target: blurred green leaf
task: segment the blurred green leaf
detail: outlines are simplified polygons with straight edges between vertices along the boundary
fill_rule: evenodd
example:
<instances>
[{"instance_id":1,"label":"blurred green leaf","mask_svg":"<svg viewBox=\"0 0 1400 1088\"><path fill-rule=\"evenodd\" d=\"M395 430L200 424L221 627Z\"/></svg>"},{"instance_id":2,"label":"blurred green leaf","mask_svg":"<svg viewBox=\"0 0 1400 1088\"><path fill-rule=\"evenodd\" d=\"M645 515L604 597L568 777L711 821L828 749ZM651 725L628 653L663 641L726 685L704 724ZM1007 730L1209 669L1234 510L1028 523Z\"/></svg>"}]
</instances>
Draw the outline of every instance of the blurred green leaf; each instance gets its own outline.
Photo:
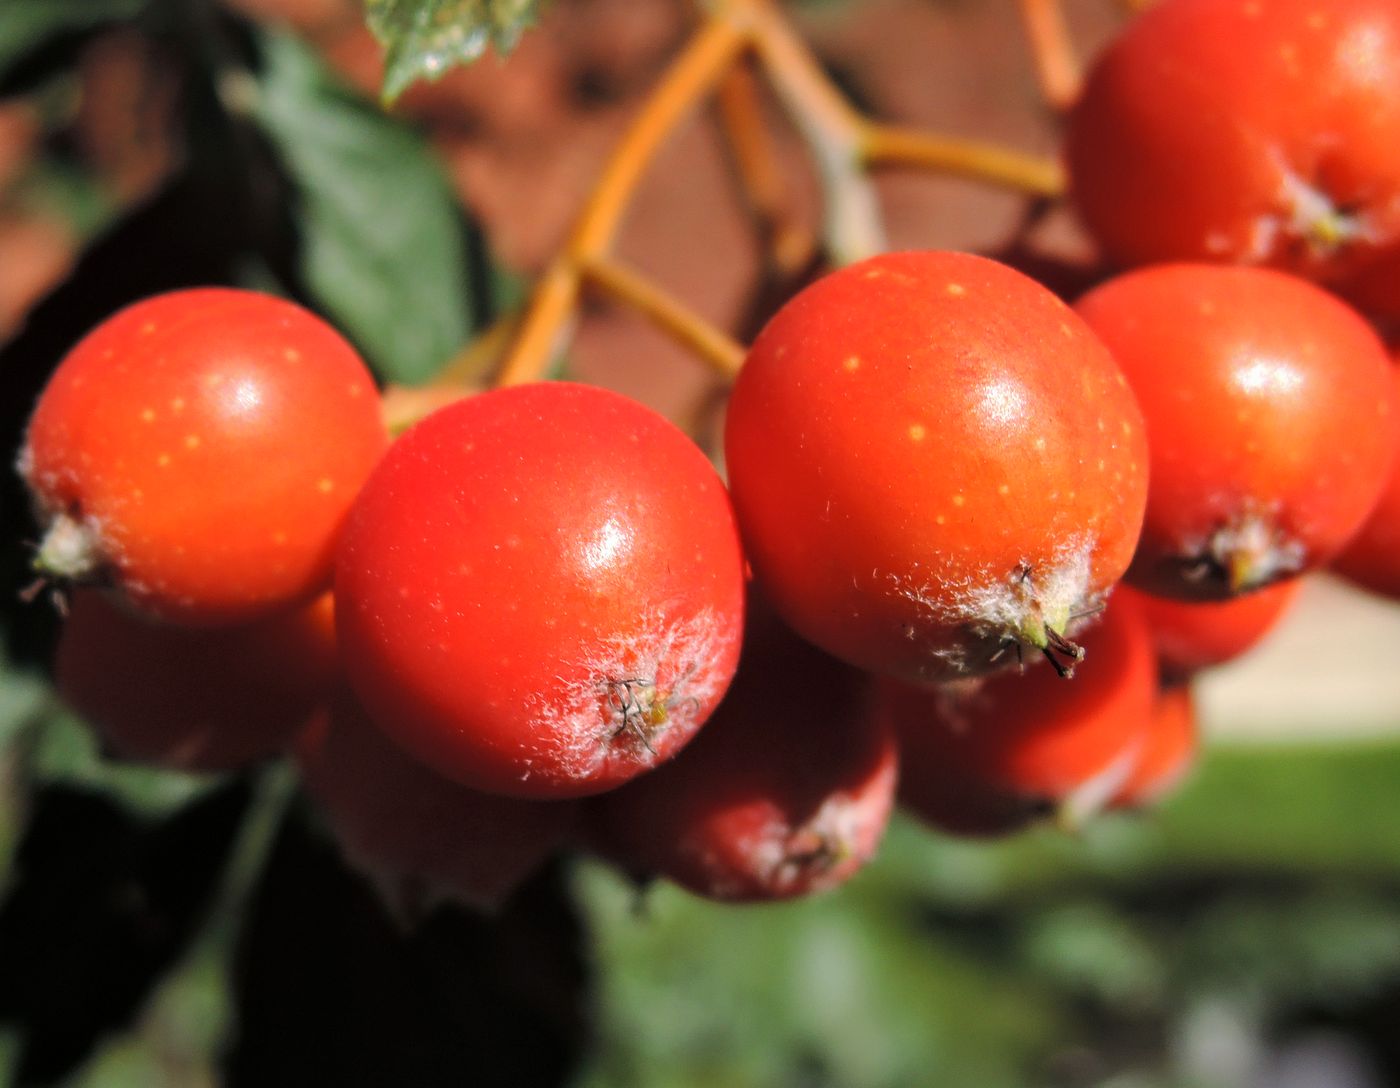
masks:
<instances>
[{"instance_id":1,"label":"blurred green leaf","mask_svg":"<svg viewBox=\"0 0 1400 1088\"><path fill-rule=\"evenodd\" d=\"M41 724L30 741L32 746L27 756L26 769L34 784L60 784L75 787L107 797L137 816L156 818L173 813L220 782L217 776L188 774L114 761L103 757L93 732L77 717L54 703L49 704Z\"/></svg>"},{"instance_id":2,"label":"blurred green leaf","mask_svg":"<svg viewBox=\"0 0 1400 1088\"><path fill-rule=\"evenodd\" d=\"M452 67L478 59L490 45L503 52L512 48L525 28L534 21L541 0L365 0L368 25L385 48L384 98L390 102L418 78L438 78Z\"/></svg>"},{"instance_id":3,"label":"blurred green leaf","mask_svg":"<svg viewBox=\"0 0 1400 1088\"><path fill-rule=\"evenodd\" d=\"M933 832L904 817L892 824L882 864L862 878L892 895L914 892L942 901L974 906L1036 899L1048 888L1135 888L1154 877L1192 871L1238 876L1266 873L1315 876L1327 873L1400 879L1400 743L1380 740L1340 744L1218 745L1211 749L1187 788L1156 811L1138 814L1106 814L1073 837L1049 828L991 841L959 840Z\"/></svg>"},{"instance_id":4,"label":"blurred green leaf","mask_svg":"<svg viewBox=\"0 0 1400 1088\"><path fill-rule=\"evenodd\" d=\"M42 712L50 696L48 686L38 675L17 669L0 659L0 751L16 741L22 729L33 722Z\"/></svg>"},{"instance_id":5,"label":"blurred green leaf","mask_svg":"<svg viewBox=\"0 0 1400 1088\"><path fill-rule=\"evenodd\" d=\"M1234 993L1236 999L1264 1007L1303 1002L1338 1005L1363 998L1376 988L1400 975L1400 904L1395 901L1394 889L1318 888L1249 895L1240 889L1195 913L1175 962L1179 989L1184 992Z\"/></svg>"},{"instance_id":6,"label":"blurred green leaf","mask_svg":"<svg viewBox=\"0 0 1400 1088\"><path fill-rule=\"evenodd\" d=\"M21 1046L21 1039L18 1029L7 1027L0 1027L0 1088L9 1088L14 1083L15 1067Z\"/></svg>"},{"instance_id":7,"label":"blurred green leaf","mask_svg":"<svg viewBox=\"0 0 1400 1088\"><path fill-rule=\"evenodd\" d=\"M6 74L14 64L51 39L61 35L89 31L105 25L134 18L146 8L150 0L5 0L0 5L0 75Z\"/></svg>"},{"instance_id":8,"label":"blurred green leaf","mask_svg":"<svg viewBox=\"0 0 1400 1088\"><path fill-rule=\"evenodd\" d=\"M1091 994L1104 1004L1142 1009L1159 1003L1166 985L1167 969L1159 943L1143 932L1128 913L1116 910L1106 903L1090 901L1055 906L1030 918L1023 951L1028 967L1072 991Z\"/></svg>"},{"instance_id":9,"label":"blurred green leaf","mask_svg":"<svg viewBox=\"0 0 1400 1088\"><path fill-rule=\"evenodd\" d=\"M309 291L364 350L382 378L412 384L429 378L468 339L470 312L465 233L453 192L421 137L335 83L307 49L284 35L263 37L265 65L254 115L276 147L298 191L303 273Z\"/></svg>"},{"instance_id":10,"label":"blurred green leaf","mask_svg":"<svg viewBox=\"0 0 1400 1088\"><path fill-rule=\"evenodd\" d=\"M29 168L14 184L11 197L24 210L57 217L70 226L79 238L90 238L111 223L119 210L119 206L94 175L57 156L47 155L36 159Z\"/></svg>"},{"instance_id":11,"label":"blurred green leaf","mask_svg":"<svg viewBox=\"0 0 1400 1088\"><path fill-rule=\"evenodd\" d=\"M0 1020L23 1028L18 1077L23 1084L55 1084L85 1066L99 1050L116 1047L108 1059L121 1069L141 1069L142 1055L121 1043L172 966L179 964L205 912L248 799L247 783L234 780L157 821L121 808L110 795L56 785L36 792L13 883L0 906ZM189 1050L161 1040L171 1066Z\"/></svg>"},{"instance_id":12,"label":"blurred green leaf","mask_svg":"<svg viewBox=\"0 0 1400 1088\"><path fill-rule=\"evenodd\" d=\"M1306 1008L1345 1008L1400 986L1400 762L1400 746L1389 744L1215 748L1187 791L1158 813L1103 818L1078 838L1047 830L993 842L956 841L899 818L877 862L844 889L824 898L759 908L706 903L664 883L639 895L612 872L592 863L580 866L575 886L586 909L599 968L599 1042L581 1083L587 1088L699 1088L715 1084L848 1085L873 1088L910 1083L999 1085L1108 1084L1146 1088L1174 1083L1172 1039L1202 1000L1220 999L1273 1023Z\"/></svg>"},{"instance_id":13,"label":"blurred green leaf","mask_svg":"<svg viewBox=\"0 0 1400 1088\"><path fill-rule=\"evenodd\" d=\"M992 971L952 940L924 929L916 916L852 887L827 897L769 906L738 907L706 902L664 884L650 890L638 911L635 892L608 869L581 865L576 886L587 909L600 967L600 1039L583 1085L695 1088L717 1084L835 1084L878 1087L918 1083L975 1084L989 1088L1020 1084L1023 1064L1052 1040L1061 1023L1045 992L1005 971Z\"/></svg>"},{"instance_id":14,"label":"blurred green leaf","mask_svg":"<svg viewBox=\"0 0 1400 1088\"><path fill-rule=\"evenodd\" d=\"M18 668L6 658L0 641L0 892L4 889L23 830L28 788L23 746L27 731L41 718L49 702L50 694L47 683L35 673Z\"/></svg>"}]
</instances>

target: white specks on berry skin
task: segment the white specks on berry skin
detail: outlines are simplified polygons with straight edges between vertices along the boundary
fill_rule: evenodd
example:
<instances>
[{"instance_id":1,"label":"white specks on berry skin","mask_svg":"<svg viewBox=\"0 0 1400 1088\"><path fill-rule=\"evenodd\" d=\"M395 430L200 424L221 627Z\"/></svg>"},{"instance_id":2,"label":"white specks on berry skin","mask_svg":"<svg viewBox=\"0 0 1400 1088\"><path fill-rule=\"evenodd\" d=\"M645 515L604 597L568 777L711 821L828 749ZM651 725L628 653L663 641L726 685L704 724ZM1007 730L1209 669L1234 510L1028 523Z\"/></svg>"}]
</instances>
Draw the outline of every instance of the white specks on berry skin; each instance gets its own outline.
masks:
<instances>
[{"instance_id":1,"label":"white specks on berry skin","mask_svg":"<svg viewBox=\"0 0 1400 1088\"><path fill-rule=\"evenodd\" d=\"M550 690L537 693L525 708L534 750L525 754L535 766L555 768L550 774L582 783L598 776L607 765L621 763L636 773L658 763L682 746L702 723L728 684L739 634L738 625L707 608L691 616L672 618L659 613L648 615L633 633L598 639L574 660L561 663Z\"/></svg>"},{"instance_id":2,"label":"white specks on berry skin","mask_svg":"<svg viewBox=\"0 0 1400 1088\"><path fill-rule=\"evenodd\" d=\"M1039 650L1029 633L1049 630L1070 637L1102 604L1106 593L1093 589L1090 564L1097 543L1093 537L1085 535L1070 539L1048 563L1033 565L1028 563L1013 571L984 569L956 581L928 579L922 582L888 572L885 577L895 593L915 606L915 615L909 622L915 640L927 643L929 658L922 678L941 681L952 677L976 675L1018 643ZM1018 658L1013 654L1007 659L1014 663Z\"/></svg>"}]
</instances>

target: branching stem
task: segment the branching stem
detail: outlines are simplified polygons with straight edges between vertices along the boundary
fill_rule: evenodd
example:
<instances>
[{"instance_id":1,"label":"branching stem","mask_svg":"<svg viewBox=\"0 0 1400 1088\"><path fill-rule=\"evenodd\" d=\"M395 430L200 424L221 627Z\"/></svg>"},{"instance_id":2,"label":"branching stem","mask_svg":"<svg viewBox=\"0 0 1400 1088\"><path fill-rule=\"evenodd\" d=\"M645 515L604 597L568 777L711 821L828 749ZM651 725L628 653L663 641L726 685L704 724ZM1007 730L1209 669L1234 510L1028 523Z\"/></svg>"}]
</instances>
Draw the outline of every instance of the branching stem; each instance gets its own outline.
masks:
<instances>
[{"instance_id":1,"label":"branching stem","mask_svg":"<svg viewBox=\"0 0 1400 1088\"><path fill-rule=\"evenodd\" d=\"M688 348L722 376L731 379L737 374L745 355L744 347L720 331L642 275L613 258L597 256L589 260L582 269L586 281L613 299L635 309L660 329Z\"/></svg>"},{"instance_id":2,"label":"branching stem","mask_svg":"<svg viewBox=\"0 0 1400 1088\"><path fill-rule=\"evenodd\" d=\"M589 284L641 312L727 379L736 374L743 350L735 341L611 255L621 220L640 180L667 136L709 95L718 94L721 120L755 218L768 237L770 260L793 275L810 263L815 247L789 209L769 134L764 130L752 74L738 63L750 49L812 151L825 187L823 243L827 258L840 265L887 249L881 216L869 171L876 166L903 165L966 177L1042 198L1059 197L1065 184L1055 162L993 145L875 122L861 114L838 88L774 0L717 0L705 9L703 21L642 108L604 168L569 237L537 281L495 377L499 386L541 379L577 322L580 293ZM1067 104L1079 81L1057 0L1021 0L1047 97ZM451 365L454 374L476 369L483 354L496 352L485 336Z\"/></svg>"},{"instance_id":3,"label":"branching stem","mask_svg":"<svg viewBox=\"0 0 1400 1088\"><path fill-rule=\"evenodd\" d=\"M747 65L736 65L719 85L716 103L719 122L749 211L761 240L764 260L772 274L785 278L795 275L810 264L817 245L812 233L794 212L789 183L785 178L770 127L765 123L756 75Z\"/></svg>"},{"instance_id":4,"label":"branching stem","mask_svg":"<svg viewBox=\"0 0 1400 1088\"><path fill-rule=\"evenodd\" d=\"M946 174L964 177L1038 197L1057 198L1064 194L1065 184L1063 170L1053 158L1032 155L980 141L938 135L906 127L874 123L867 125L861 150L864 164L868 166L895 165L918 167Z\"/></svg>"},{"instance_id":5,"label":"branching stem","mask_svg":"<svg viewBox=\"0 0 1400 1088\"><path fill-rule=\"evenodd\" d=\"M750 41L742 21L723 17L723 11L707 19L672 65L604 169L566 245L538 280L514 343L496 379L501 386L538 380L545 372L575 315L584 266L609 251L624 211L646 166L650 163L661 143L725 74Z\"/></svg>"},{"instance_id":6,"label":"branching stem","mask_svg":"<svg viewBox=\"0 0 1400 1088\"><path fill-rule=\"evenodd\" d=\"M1020 0L1021 16L1032 52L1036 74L1042 95L1054 110L1062 112L1070 108L1078 97L1082 81L1082 71L1068 31L1061 0Z\"/></svg>"}]
</instances>

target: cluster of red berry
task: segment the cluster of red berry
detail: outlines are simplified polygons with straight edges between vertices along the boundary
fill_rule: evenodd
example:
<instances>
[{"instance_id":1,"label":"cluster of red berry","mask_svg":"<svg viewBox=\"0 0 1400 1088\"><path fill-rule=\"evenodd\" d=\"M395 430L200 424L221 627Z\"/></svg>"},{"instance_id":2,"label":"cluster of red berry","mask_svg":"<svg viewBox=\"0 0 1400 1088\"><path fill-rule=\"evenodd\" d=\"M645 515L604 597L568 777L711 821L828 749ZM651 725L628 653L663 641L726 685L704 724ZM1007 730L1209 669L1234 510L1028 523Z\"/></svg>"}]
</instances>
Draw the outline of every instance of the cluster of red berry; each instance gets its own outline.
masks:
<instances>
[{"instance_id":1,"label":"cluster of red berry","mask_svg":"<svg viewBox=\"0 0 1400 1088\"><path fill-rule=\"evenodd\" d=\"M1031 279L986 258L945 252L891 253L831 273L790 300L757 338L733 390L724 438L729 488L690 438L651 411L613 392L558 381L498 389L441 407L390 443L372 379L352 350L319 319L286 302L229 289L180 291L130 307L91 332L58 367L30 422L21 466L47 530L36 563L48 577L104 587L75 589L56 667L60 687L119 754L190 768L231 768L290 748L349 857L394 884L490 903L564 841L582 843L625 868L727 899L776 898L834 886L872 856L896 799L945 830L981 834L1153 800L1181 776L1195 747L1188 678L1245 650L1282 614L1302 574L1329 564L1381 592L1400 596L1400 374L1368 319L1296 272L1338 287L1382 317L1400 312L1400 292L1382 287L1400 265L1400 142L1369 139L1400 111L1400 7L1378 0L1322 6L1293 0L1164 0L1109 49L1072 120L1068 157L1083 217L1115 259L1146 266L1103 283L1071 307ZM1292 82L1306 75L1325 91L1326 119L1310 118Z\"/></svg>"}]
</instances>

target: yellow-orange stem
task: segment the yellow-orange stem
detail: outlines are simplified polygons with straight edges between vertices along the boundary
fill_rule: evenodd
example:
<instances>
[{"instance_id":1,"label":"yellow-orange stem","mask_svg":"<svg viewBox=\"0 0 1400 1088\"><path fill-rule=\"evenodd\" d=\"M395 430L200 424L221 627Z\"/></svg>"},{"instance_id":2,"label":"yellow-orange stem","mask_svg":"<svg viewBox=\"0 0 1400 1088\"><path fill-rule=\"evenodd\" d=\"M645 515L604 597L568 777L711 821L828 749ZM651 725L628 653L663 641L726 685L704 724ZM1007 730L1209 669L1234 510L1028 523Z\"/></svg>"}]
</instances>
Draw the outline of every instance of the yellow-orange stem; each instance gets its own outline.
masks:
<instances>
[{"instance_id":1,"label":"yellow-orange stem","mask_svg":"<svg viewBox=\"0 0 1400 1088\"><path fill-rule=\"evenodd\" d=\"M862 169L861 150L865 121L836 86L781 12L769 2L755 2L750 16L754 30L754 47L777 93L809 145L817 163L825 189L824 242L835 263L848 263L886 249L883 225L872 184Z\"/></svg>"},{"instance_id":2,"label":"yellow-orange stem","mask_svg":"<svg viewBox=\"0 0 1400 1088\"><path fill-rule=\"evenodd\" d=\"M743 20L715 17L706 19L656 88L607 163L567 242L535 286L517 338L498 375L500 386L540 380L558 350L576 313L582 263L605 252L612 244L623 212L643 172L664 139L725 73L749 42Z\"/></svg>"},{"instance_id":3,"label":"yellow-orange stem","mask_svg":"<svg viewBox=\"0 0 1400 1088\"><path fill-rule=\"evenodd\" d=\"M897 165L910 166L964 177L1032 195L1053 198L1063 194L1065 186L1063 170L1057 161L974 140L938 135L900 126L872 123L865 129L862 148L863 160L868 166Z\"/></svg>"},{"instance_id":4,"label":"yellow-orange stem","mask_svg":"<svg viewBox=\"0 0 1400 1088\"><path fill-rule=\"evenodd\" d=\"M611 258L597 256L582 267L586 281L614 299L638 311L657 327L697 355L723 377L732 380L742 365L746 354L743 346L686 307L672 296L629 267Z\"/></svg>"},{"instance_id":5,"label":"yellow-orange stem","mask_svg":"<svg viewBox=\"0 0 1400 1088\"><path fill-rule=\"evenodd\" d=\"M745 65L737 65L726 74L717 91L718 115L742 190L763 241L765 259L773 271L782 276L792 275L809 264L817 244L812 233L793 212L789 183L784 174L772 134L764 118L758 83L752 71Z\"/></svg>"},{"instance_id":6,"label":"yellow-orange stem","mask_svg":"<svg viewBox=\"0 0 1400 1088\"><path fill-rule=\"evenodd\" d=\"M1041 93L1051 107L1058 111L1067 110L1077 99L1082 79L1080 65L1071 41L1060 0L1020 0L1021 15L1032 53Z\"/></svg>"},{"instance_id":7,"label":"yellow-orange stem","mask_svg":"<svg viewBox=\"0 0 1400 1088\"><path fill-rule=\"evenodd\" d=\"M432 386L479 386L486 381L498 361L510 345L521 320L520 312L512 311L502 315L479 333L450 359L432 381Z\"/></svg>"}]
</instances>

